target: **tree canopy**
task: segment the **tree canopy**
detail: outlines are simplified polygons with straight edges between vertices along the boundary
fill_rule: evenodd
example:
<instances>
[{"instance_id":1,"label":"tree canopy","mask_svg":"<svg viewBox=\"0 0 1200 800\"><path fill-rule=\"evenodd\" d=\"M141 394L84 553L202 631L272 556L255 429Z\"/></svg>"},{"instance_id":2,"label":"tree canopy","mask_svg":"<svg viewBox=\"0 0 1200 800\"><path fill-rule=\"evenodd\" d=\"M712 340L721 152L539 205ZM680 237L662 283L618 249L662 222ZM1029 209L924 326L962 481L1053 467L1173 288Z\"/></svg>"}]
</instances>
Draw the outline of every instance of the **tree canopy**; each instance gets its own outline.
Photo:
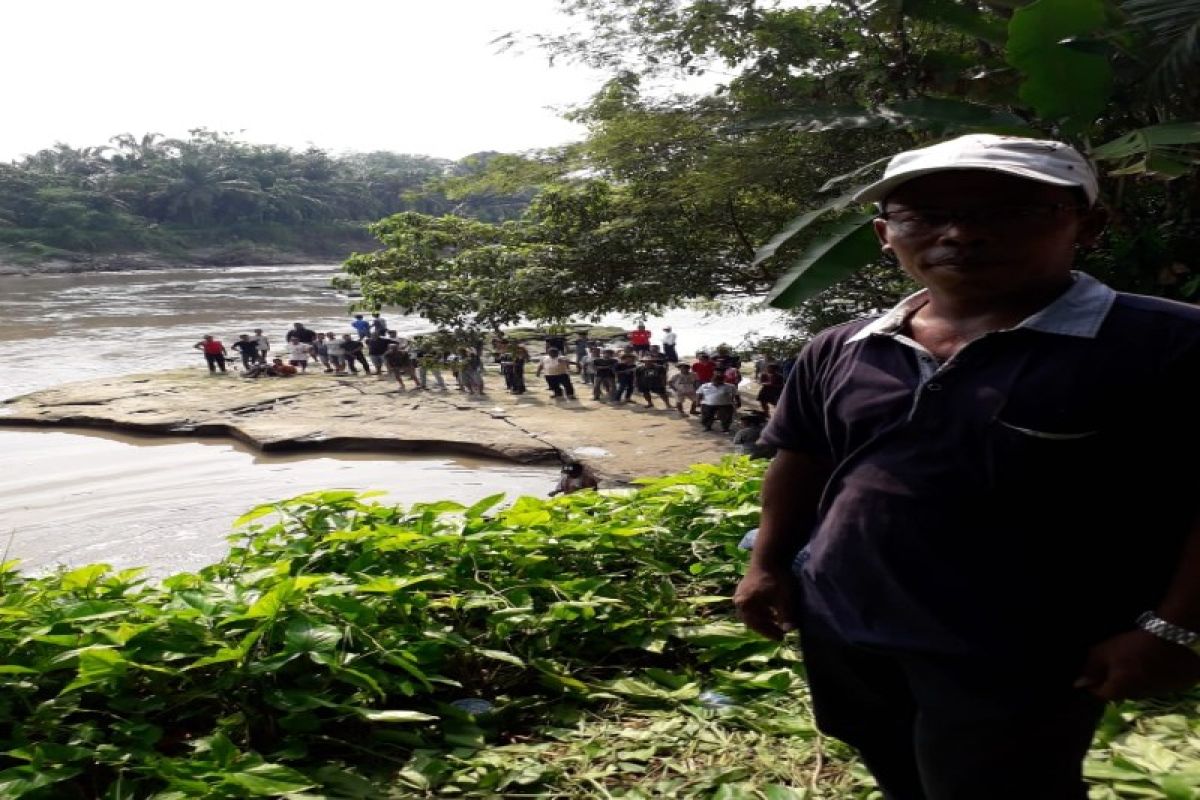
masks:
<instances>
[{"instance_id":1,"label":"tree canopy","mask_svg":"<svg viewBox=\"0 0 1200 800\"><path fill-rule=\"evenodd\" d=\"M637 311L686 298L774 290L779 304L798 307L798 321L807 329L879 308L908 288L899 271L877 261L878 248L864 226L871 213L849 203L851 189L869 181L892 153L967 132L999 132L1067 139L1088 153L1105 171L1104 197L1114 216L1108 237L1084 265L1120 288L1192 298L1200 288L1200 201L1194 168L1200 159L1200 88L1186 77L1200 62L1200 4L1194 0L838 0L805 6L744 0L562 0L562 9L585 24L579 34L540 38L556 59L578 59L613 73L606 87L571 116L588 127L584 141L552 152L492 162L479 185L536 188L542 195L488 247L518 259L522 269L543 281L516 302L529 318L549 314L532 297L565 291L553 314ZM350 264L369 301L395 301L410 265L402 252L383 251ZM723 82L704 95L663 97L645 89L647 81L681 73L719 75ZM376 231L396 235L413 217L385 221ZM453 248L455 263L470 263L470 242Z\"/></svg>"},{"instance_id":2,"label":"tree canopy","mask_svg":"<svg viewBox=\"0 0 1200 800\"><path fill-rule=\"evenodd\" d=\"M187 139L169 139L156 134L114 136L106 146L75 148L62 143L0 167L0 246L11 254L35 256L58 252L97 253L140 251L176 251L197 245L240 240L284 245L301 250L316 248L317 254L344 256L350 245L370 246L365 223L405 210L498 220L520 215L532 194L500 194L484 188L450 197L436 186L445 179L461 179L482 173L497 153L481 153L458 161L387 152L335 154L313 147L302 151L271 145L251 144L222 133L196 128Z\"/></svg>"}]
</instances>

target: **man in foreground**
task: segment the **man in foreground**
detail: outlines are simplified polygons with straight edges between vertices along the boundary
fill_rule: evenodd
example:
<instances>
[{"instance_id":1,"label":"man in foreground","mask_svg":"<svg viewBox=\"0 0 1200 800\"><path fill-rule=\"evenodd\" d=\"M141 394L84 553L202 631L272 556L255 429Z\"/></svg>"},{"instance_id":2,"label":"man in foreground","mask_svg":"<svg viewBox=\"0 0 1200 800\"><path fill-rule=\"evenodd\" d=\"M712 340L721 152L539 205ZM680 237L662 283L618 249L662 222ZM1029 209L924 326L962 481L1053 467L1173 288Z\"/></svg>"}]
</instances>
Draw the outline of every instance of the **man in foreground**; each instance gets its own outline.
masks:
<instances>
[{"instance_id":1,"label":"man in foreground","mask_svg":"<svg viewBox=\"0 0 1200 800\"><path fill-rule=\"evenodd\" d=\"M762 441L780 449L764 480L762 519L750 566L733 599L747 625L773 639L799 627L818 726L857 748L889 800L1083 800L1081 765L1105 701L1191 686L1200 675L1200 563L1194 411L1200 402L1200 309L1160 299L1120 294L1071 268L1076 248L1093 244L1103 225L1092 168L1077 152L1060 143L976 135L897 155L882 178L858 196L881 207L875 228L883 249L925 288L880 318L832 328L816 336L797 361Z\"/></svg>"}]
</instances>

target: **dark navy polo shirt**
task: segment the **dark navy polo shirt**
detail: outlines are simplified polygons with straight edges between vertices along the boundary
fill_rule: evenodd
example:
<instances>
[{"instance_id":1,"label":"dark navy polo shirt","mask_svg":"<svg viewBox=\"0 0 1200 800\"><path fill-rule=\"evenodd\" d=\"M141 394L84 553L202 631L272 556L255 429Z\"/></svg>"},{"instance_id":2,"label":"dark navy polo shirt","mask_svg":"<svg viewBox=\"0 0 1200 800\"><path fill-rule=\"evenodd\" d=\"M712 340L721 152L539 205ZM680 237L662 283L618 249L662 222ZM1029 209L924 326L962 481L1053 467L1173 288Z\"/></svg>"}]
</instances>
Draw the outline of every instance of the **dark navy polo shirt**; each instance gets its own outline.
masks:
<instances>
[{"instance_id":1,"label":"dark navy polo shirt","mask_svg":"<svg viewBox=\"0 0 1200 800\"><path fill-rule=\"evenodd\" d=\"M1020 652L1019 647L1084 646L1132 626L1137 615L1159 603L1175 570L1197 504L1200 416L1200 309L1162 299L1117 293L1087 275L1077 274L1071 288L1046 308L1014 328L979 337L942 364L903 333L908 316L925 301L920 292L877 320L852 323L819 333L800 355L762 440L778 447L816 454L835 464L798 568L806 617L859 645L945 653Z\"/></svg>"}]
</instances>

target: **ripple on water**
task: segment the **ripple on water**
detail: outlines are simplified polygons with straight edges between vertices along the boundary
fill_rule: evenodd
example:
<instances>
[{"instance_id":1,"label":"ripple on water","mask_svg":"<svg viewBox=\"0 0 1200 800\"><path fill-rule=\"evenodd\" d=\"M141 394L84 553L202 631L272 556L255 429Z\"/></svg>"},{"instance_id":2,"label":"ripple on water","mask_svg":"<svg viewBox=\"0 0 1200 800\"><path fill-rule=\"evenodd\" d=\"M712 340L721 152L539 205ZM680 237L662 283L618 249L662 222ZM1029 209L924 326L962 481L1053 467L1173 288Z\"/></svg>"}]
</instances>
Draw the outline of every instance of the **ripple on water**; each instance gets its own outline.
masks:
<instances>
[{"instance_id":1,"label":"ripple on water","mask_svg":"<svg viewBox=\"0 0 1200 800\"><path fill-rule=\"evenodd\" d=\"M198 442L159 438L0 429L0 519L10 558L18 558L28 570L101 561L118 567L148 566L157 574L196 569L218 559L227 549L232 520L253 506L312 491L335 488L386 491L386 500L407 503L445 497L468 503L494 493L545 495L558 477L555 467L512 465L489 461L360 453L348 454L271 456L250 452L233 443L216 440Z\"/></svg>"}]
</instances>

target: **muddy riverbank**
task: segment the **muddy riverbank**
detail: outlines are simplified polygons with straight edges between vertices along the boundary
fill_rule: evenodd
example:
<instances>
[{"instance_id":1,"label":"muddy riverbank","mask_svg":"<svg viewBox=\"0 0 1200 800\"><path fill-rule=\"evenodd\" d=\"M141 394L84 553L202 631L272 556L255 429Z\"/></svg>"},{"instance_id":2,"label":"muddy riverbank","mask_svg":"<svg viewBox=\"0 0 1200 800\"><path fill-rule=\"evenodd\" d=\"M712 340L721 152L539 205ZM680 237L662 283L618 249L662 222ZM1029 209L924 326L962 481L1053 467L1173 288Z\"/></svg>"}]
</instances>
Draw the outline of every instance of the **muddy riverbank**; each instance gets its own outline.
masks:
<instances>
[{"instance_id":1,"label":"muddy riverbank","mask_svg":"<svg viewBox=\"0 0 1200 800\"><path fill-rule=\"evenodd\" d=\"M66 384L8 400L0 406L0 426L72 427L182 437L226 436L264 452L372 450L377 452L428 453L495 458L518 463L551 463L566 459L582 461L609 483L625 483L637 477L670 474L697 462L717 460L731 450L727 436L701 430L696 418L660 408L648 409L638 403L618 405L592 400L586 387L577 387L579 400L557 400L531 380L532 391L519 397L504 393L495 373L490 374L491 392L480 398L453 391L398 391L393 381L363 376L334 376L316 372L289 378L244 379L233 372L212 375L200 367Z\"/></svg>"}]
</instances>

